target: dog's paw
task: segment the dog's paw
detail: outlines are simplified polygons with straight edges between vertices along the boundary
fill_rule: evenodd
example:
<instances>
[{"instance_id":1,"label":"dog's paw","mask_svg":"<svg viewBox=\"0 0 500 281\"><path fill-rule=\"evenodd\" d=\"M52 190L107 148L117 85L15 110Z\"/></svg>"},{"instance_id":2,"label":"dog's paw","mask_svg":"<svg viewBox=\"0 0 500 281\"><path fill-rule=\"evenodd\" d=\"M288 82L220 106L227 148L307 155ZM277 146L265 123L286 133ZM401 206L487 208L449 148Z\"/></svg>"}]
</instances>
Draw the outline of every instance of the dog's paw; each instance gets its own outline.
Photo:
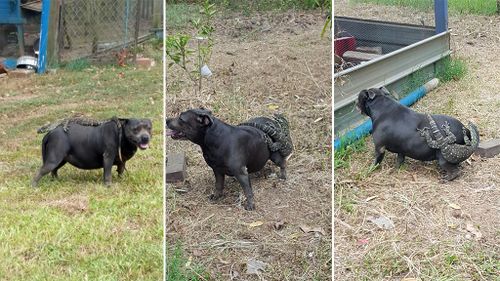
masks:
<instances>
[{"instance_id":1,"label":"dog's paw","mask_svg":"<svg viewBox=\"0 0 500 281\"><path fill-rule=\"evenodd\" d=\"M223 197L222 194L212 194L209 196L209 200L214 201L216 201L222 198Z\"/></svg>"},{"instance_id":2,"label":"dog's paw","mask_svg":"<svg viewBox=\"0 0 500 281\"><path fill-rule=\"evenodd\" d=\"M255 210L255 205L252 203L248 203L248 201L244 208L246 209L244 210L251 211Z\"/></svg>"}]
</instances>

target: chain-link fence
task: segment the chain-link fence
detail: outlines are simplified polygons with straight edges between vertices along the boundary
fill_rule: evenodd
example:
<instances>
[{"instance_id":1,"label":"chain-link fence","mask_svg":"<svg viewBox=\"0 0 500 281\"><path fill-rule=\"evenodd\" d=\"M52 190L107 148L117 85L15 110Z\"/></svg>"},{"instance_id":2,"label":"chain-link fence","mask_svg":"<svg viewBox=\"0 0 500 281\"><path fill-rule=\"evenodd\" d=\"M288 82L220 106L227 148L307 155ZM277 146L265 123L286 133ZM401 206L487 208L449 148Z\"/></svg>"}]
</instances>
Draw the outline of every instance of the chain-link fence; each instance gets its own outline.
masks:
<instances>
[{"instance_id":1,"label":"chain-link fence","mask_svg":"<svg viewBox=\"0 0 500 281\"><path fill-rule=\"evenodd\" d=\"M59 60L64 61L73 60L79 58L93 56L111 50L126 47L142 40L152 34L154 28L162 28L162 0L61 0L61 6L59 20L58 40L59 50Z\"/></svg>"}]
</instances>

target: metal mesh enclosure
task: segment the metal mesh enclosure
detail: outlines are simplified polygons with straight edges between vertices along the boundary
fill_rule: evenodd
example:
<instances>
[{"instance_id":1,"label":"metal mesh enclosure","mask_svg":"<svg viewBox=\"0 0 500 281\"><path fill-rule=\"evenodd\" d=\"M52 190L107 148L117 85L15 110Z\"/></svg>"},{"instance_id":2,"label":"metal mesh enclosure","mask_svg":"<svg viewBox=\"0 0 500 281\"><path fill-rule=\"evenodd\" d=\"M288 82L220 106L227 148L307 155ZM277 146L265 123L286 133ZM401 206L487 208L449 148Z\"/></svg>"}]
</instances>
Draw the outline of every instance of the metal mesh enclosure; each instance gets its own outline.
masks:
<instances>
[{"instance_id":1,"label":"metal mesh enclosure","mask_svg":"<svg viewBox=\"0 0 500 281\"><path fill-rule=\"evenodd\" d=\"M362 0L344 1L335 1L336 7L334 18L334 29L336 62L335 69L336 73L358 64L366 62L415 43L435 34L434 4L432 0L421 0L417 6L405 6L391 5L387 3L400 3L395 1ZM360 12L359 7L363 7L365 9ZM354 8L356 4L358 9Z\"/></svg>"},{"instance_id":2,"label":"metal mesh enclosure","mask_svg":"<svg viewBox=\"0 0 500 281\"><path fill-rule=\"evenodd\" d=\"M161 27L161 20L162 0L62 0L61 5L59 23L58 41L59 45L59 60L66 61L98 54L117 48L127 47L132 44L152 34L152 29Z\"/></svg>"},{"instance_id":3,"label":"metal mesh enclosure","mask_svg":"<svg viewBox=\"0 0 500 281\"><path fill-rule=\"evenodd\" d=\"M360 115L356 107L356 99L361 90L385 86L397 100L401 99L436 77L450 53L450 32L446 29L447 15L447 8L442 1L424 0L420 1L344 0L335 0L334 27L334 128L336 137L366 121L366 116Z\"/></svg>"}]
</instances>

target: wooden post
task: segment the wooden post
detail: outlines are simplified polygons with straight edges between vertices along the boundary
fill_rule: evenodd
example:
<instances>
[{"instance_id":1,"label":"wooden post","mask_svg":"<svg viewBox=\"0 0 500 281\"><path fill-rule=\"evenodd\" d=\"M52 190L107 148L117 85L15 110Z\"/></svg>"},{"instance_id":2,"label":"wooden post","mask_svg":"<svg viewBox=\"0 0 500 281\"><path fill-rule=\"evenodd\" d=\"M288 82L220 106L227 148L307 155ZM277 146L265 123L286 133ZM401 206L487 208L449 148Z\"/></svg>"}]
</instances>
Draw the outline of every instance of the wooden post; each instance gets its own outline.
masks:
<instances>
[{"instance_id":1,"label":"wooden post","mask_svg":"<svg viewBox=\"0 0 500 281\"><path fill-rule=\"evenodd\" d=\"M60 0L52 0L50 8L49 30L48 34L47 57L47 62L49 65L58 62L59 45L58 42L59 26L60 4Z\"/></svg>"},{"instance_id":2,"label":"wooden post","mask_svg":"<svg viewBox=\"0 0 500 281\"><path fill-rule=\"evenodd\" d=\"M134 53L134 62L136 61L137 57L137 49L139 34L140 24L141 16L141 12L142 6L141 8L142 0L137 0L136 9L136 13L135 32L134 39L136 50Z\"/></svg>"}]
</instances>

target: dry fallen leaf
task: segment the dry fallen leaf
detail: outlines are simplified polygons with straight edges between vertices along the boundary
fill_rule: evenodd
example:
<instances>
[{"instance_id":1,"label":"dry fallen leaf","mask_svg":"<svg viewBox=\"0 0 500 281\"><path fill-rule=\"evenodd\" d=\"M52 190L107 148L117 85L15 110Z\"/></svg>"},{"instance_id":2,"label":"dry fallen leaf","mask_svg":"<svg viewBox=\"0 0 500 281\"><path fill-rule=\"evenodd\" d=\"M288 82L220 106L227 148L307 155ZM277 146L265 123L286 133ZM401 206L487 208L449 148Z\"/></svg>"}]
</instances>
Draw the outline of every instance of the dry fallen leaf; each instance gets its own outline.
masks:
<instances>
[{"instance_id":1,"label":"dry fallen leaf","mask_svg":"<svg viewBox=\"0 0 500 281\"><path fill-rule=\"evenodd\" d=\"M249 223L248 226L252 228L253 227L255 227L260 226L264 224L264 222L260 221L254 221L256 222Z\"/></svg>"},{"instance_id":2,"label":"dry fallen leaf","mask_svg":"<svg viewBox=\"0 0 500 281\"><path fill-rule=\"evenodd\" d=\"M462 208L460 206L454 203L450 203L449 206L450 207L456 210L460 210Z\"/></svg>"},{"instance_id":3,"label":"dry fallen leaf","mask_svg":"<svg viewBox=\"0 0 500 281\"><path fill-rule=\"evenodd\" d=\"M271 110L275 110L279 108L279 106L277 105L272 104L268 105L268 108Z\"/></svg>"},{"instance_id":4,"label":"dry fallen leaf","mask_svg":"<svg viewBox=\"0 0 500 281\"><path fill-rule=\"evenodd\" d=\"M466 226L466 230L472 233L478 240L482 238L482 233L475 227L474 226L472 223L467 223Z\"/></svg>"},{"instance_id":5,"label":"dry fallen leaf","mask_svg":"<svg viewBox=\"0 0 500 281\"><path fill-rule=\"evenodd\" d=\"M185 267L190 267L192 261L192 257L191 255L188 259L187 263L186 261Z\"/></svg>"},{"instance_id":6,"label":"dry fallen leaf","mask_svg":"<svg viewBox=\"0 0 500 281\"><path fill-rule=\"evenodd\" d=\"M384 216L375 217L371 216L367 218L367 220L377 225L378 227L386 230L394 228L395 226L392 220Z\"/></svg>"},{"instance_id":7,"label":"dry fallen leaf","mask_svg":"<svg viewBox=\"0 0 500 281\"><path fill-rule=\"evenodd\" d=\"M250 259L249 261L248 259L246 266L247 266L247 270L246 273L249 274L254 274L259 275L261 271L264 271L266 266L266 263L263 262L258 260Z\"/></svg>"},{"instance_id":8,"label":"dry fallen leaf","mask_svg":"<svg viewBox=\"0 0 500 281\"><path fill-rule=\"evenodd\" d=\"M374 196L372 196L365 199L365 202L368 202L374 199L378 198L378 196L376 195Z\"/></svg>"}]
</instances>

